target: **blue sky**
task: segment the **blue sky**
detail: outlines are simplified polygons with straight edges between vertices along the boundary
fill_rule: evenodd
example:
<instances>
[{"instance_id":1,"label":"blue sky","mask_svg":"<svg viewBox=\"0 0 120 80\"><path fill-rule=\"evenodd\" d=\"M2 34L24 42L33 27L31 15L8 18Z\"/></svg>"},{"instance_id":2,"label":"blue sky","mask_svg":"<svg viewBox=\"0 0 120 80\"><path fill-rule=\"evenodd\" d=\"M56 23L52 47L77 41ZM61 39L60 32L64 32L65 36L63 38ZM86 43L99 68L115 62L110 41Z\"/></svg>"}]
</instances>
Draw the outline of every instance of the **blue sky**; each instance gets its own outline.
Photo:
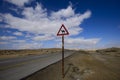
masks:
<instances>
[{"instance_id":1,"label":"blue sky","mask_svg":"<svg viewBox=\"0 0 120 80\"><path fill-rule=\"evenodd\" d=\"M63 23L65 25L68 30L70 34L69 36L65 36L65 48L76 49L96 49L101 48L116 47L120 47L120 36L119 38L120 30L120 1L118 0L0 0L0 49L29 49L50 48L60 48L61 46L61 37L56 36L57 32Z\"/></svg>"}]
</instances>

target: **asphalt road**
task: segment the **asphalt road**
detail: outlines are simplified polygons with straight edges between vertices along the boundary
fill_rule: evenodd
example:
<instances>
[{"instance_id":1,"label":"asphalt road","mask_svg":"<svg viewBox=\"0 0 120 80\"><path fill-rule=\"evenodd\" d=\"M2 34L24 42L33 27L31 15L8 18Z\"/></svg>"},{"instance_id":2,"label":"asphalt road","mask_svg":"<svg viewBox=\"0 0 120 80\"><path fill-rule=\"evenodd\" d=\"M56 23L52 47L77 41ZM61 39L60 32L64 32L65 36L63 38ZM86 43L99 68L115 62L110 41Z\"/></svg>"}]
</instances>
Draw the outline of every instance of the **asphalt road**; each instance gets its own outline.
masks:
<instances>
[{"instance_id":1,"label":"asphalt road","mask_svg":"<svg viewBox=\"0 0 120 80\"><path fill-rule=\"evenodd\" d=\"M63 54L59 53L52 53L54 54L49 54L35 55L27 56L18 58L14 58L10 59L0 60L0 80L19 80L29 75L30 75L35 72L44 68L45 67L58 61L61 60L61 55ZM67 51L66 53L65 51L65 57L70 56L73 52L74 51L69 52L71 51Z\"/></svg>"}]
</instances>

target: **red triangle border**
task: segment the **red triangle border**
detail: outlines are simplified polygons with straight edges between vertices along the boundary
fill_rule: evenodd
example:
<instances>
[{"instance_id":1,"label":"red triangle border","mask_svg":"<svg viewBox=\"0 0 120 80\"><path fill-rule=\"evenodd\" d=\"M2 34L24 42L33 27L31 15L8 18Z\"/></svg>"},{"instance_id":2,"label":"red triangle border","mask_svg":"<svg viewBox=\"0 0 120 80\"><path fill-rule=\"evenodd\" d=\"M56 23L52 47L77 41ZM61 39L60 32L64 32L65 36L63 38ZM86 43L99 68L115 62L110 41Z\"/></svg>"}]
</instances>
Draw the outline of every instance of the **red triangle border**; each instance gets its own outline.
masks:
<instances>
[{"instance_id":1,"label":"red triangle border","mask_svg":"<svg viewBox=\"0 0 120 80\"><path fill-rule=\"evenodd\" d=\"M64 25L63 23L57 34L57 36L69 35L69 33L65 26ZM63 27L67 33L61 34L60 33L60 32L62 28Z\"/></svg>"}]
</instances>

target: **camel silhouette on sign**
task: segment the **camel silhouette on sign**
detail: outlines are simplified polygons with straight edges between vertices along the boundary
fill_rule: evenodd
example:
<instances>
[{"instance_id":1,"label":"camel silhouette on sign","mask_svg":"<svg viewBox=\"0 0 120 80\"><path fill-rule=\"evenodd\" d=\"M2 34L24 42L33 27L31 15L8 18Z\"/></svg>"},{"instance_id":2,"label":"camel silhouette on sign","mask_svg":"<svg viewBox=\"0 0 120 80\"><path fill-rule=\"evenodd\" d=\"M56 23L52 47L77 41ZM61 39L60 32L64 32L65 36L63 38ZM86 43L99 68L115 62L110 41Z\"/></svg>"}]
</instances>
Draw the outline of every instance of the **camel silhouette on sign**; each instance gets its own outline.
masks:
<instances>
[{"instance_id":1,"label":"camel silhouette on sign","mask_svg":"<svg viewBox=\"0 0 120 80\"><path fill-rule=\"evenodd\" d=\"M66 31L62 30L61 29L62 33L66 33L64 32Z\"/></svg>"}]
</instances>

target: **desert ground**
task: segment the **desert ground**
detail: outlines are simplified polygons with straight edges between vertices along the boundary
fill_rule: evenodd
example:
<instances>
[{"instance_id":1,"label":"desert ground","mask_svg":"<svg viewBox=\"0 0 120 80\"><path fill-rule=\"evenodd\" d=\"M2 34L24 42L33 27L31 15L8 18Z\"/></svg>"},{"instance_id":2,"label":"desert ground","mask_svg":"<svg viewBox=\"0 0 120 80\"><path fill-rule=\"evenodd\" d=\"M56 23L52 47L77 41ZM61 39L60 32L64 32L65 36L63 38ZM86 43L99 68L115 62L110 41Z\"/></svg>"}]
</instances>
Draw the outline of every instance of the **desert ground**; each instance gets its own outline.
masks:
<instances>
[{"instance_id":1,"label":"desert ground","mask_svg":"<svg viewBox=\"0 0 120 80\"><path fill-rule=\"evenodd\" d=\"M74 53L74 54L70 56L65 59L65 76L66 77L62 78L61 65L61 61L60 61L49 66L31 75L30 75L23 79L21 80L120 80L120 48L111 48L107 49L103 49L94 51L83 51L79 50Z\"/></svg>"},{"instance_id":2,"label":"desert ground","mask_svg":"<svg viewBox=\"0 0 120 80\"><path fill-rule=\"evenodd\" d=\"M62 78L62 72L61 67L62 69L61 61L57 62L46 67L41 70L38 71L30 75L29 75L22 79L20 80L120 80L120 48L109 48L107 49L101 49L92 51L78 50L74 51L74 53L70 56L66 58L65 59L65 64L64 69L65 67L65 73L64 71L65 76L66 77ZM49 49L45 49L29 50L0 50L0 60L2 60L10 58L22 57L32 55L48 54L52 54L58 52L62 53L61 52L61 49L53 48Z\"/></svg>"},{"instance_id":3,"label":"desert ground","mask_svg":"<svg viewBox=\"0 0 120 80\"><path fill-rule=\"evenodd\" d=\"M18 57L22 57L25 56L34 55L47 54L51 54L56 52L60 52L62 50L58 48L50 48L48 49L38 49L34 50L36 49L31 50L27 49L23 50L0 50L0 59L5 59L12 58L16 57L14 58Z\"/></svg>"}]
</instances>

